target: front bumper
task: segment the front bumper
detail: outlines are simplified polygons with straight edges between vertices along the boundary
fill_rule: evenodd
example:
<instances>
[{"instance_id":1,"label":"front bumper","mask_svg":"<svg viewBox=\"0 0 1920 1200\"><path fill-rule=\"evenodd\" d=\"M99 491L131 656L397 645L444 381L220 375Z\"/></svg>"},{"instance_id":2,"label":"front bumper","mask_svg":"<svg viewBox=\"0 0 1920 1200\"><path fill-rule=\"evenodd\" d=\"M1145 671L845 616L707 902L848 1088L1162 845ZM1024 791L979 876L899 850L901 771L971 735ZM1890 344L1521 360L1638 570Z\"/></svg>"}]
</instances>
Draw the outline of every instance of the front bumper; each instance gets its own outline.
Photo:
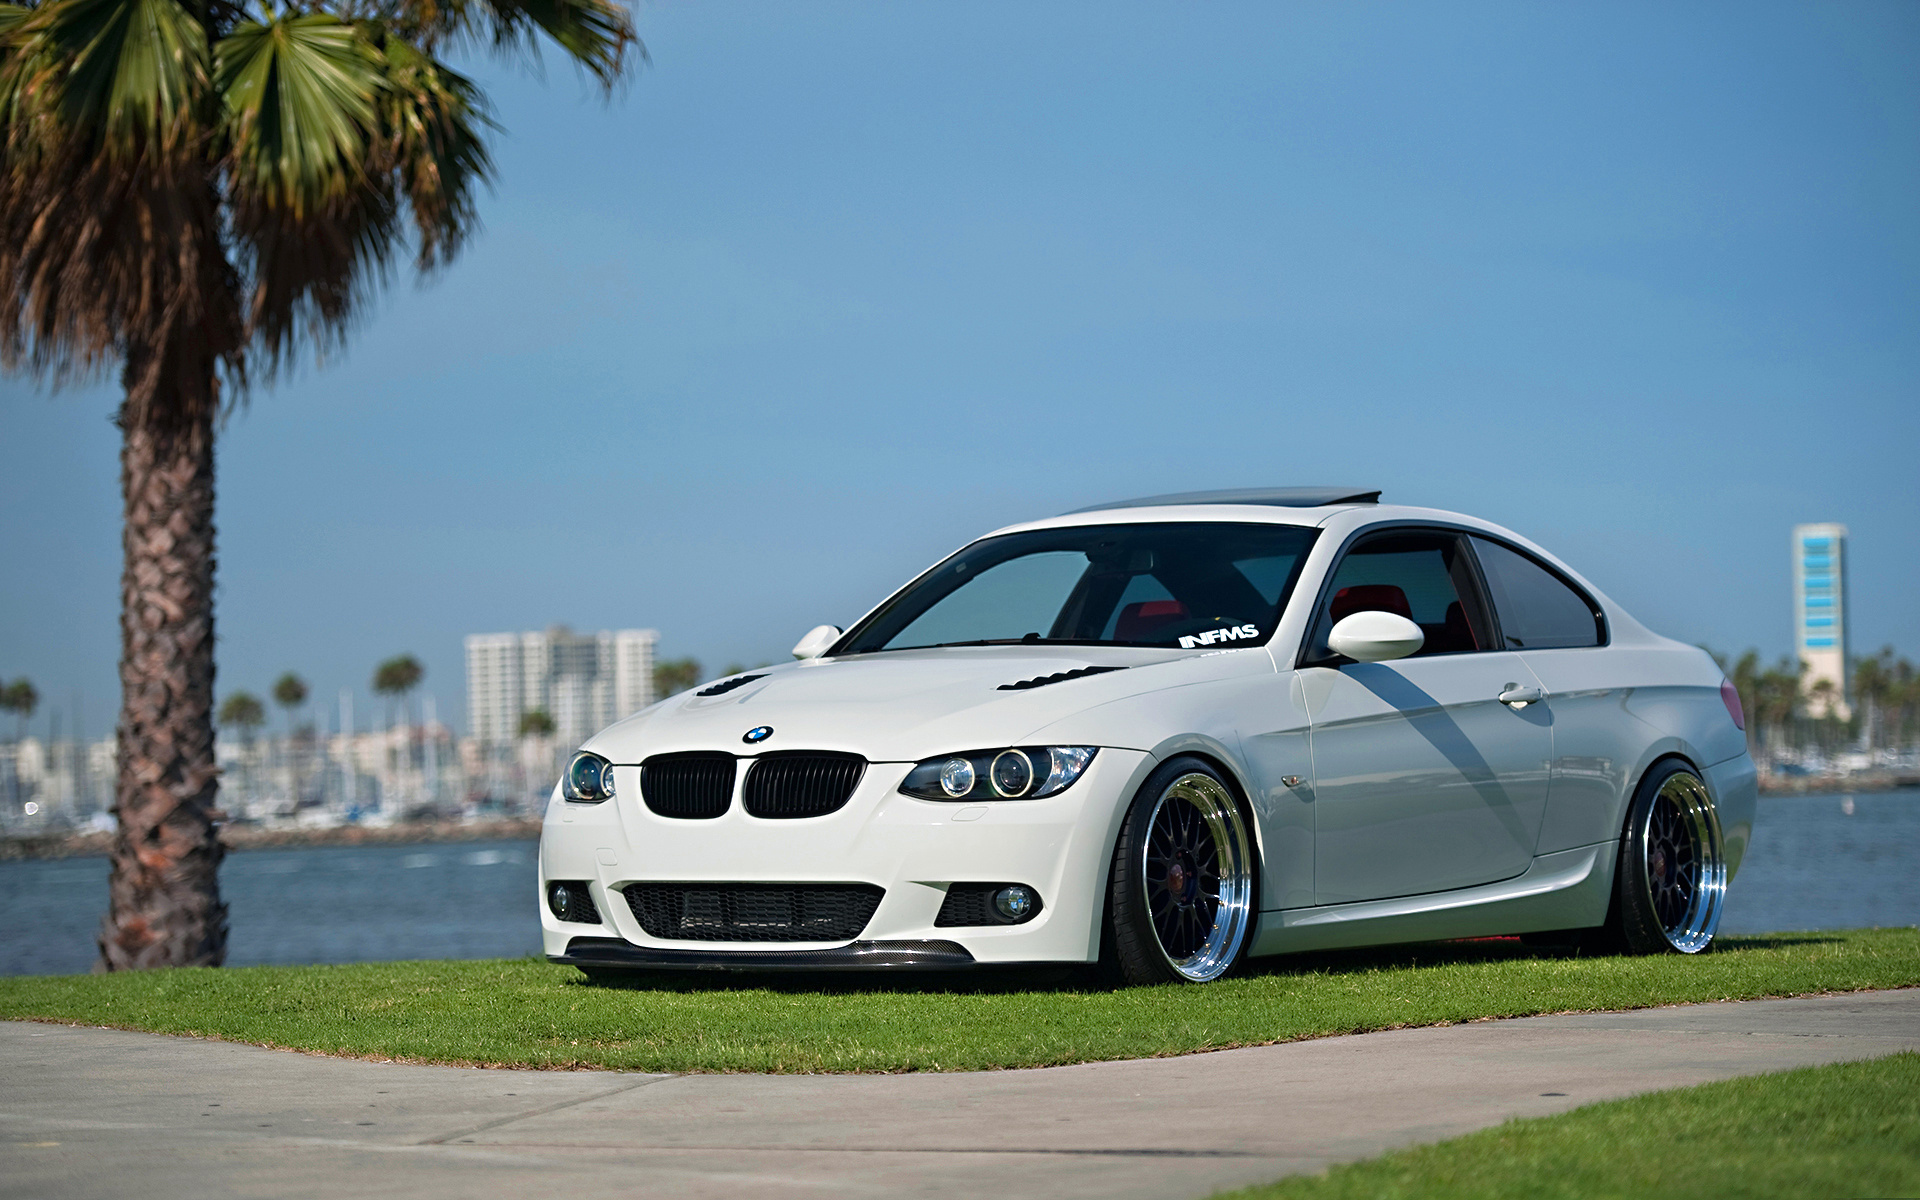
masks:
<instances>
[{"instance_id":1,"label":"front bumper","mask_svg":"<svg viewBox=\"0 0 1920 1200\"><path fill-rule=\"evenodd\" d=\"M655 948L635 945L617 937L571 937L564 954L548 956L552 962L588 969L660 969L664 970L785 971L952 970L979 965L962 946L950 941L858 941L838 948L807 950L740 950L715 951Z\"/></svg>"},{"instance_id":2,"label":"front bumper","mask_svg":"<svg viewBox=\"0 0 1920 1200\"><path fill-rule=\"evenodd\" d=\"M1044 799L958 804L925 801L897 792L912 763L870 763L851 800L835 814L798 820L765 820L746 815L737 793L723 816L708 821L660 818L641 803L638 767L616 766L616 799L595 806L550 799L541 837L539 906L546 954L553 962L604 968L885 969L1046 962L1091 962L1097 957L1108 862L1123 810L1155 761L1141 751L1102 748L1082 779L1064 793ZM639 925L621 889L635 882L732 883L868 883L886 893L856 941L819 943L705 942L652 937ZM1013 926L935 927L949 883L1020 882L1038 890L1044 904L1034 920ZM587 880L601 923L558 921L544 901L548 880Z\"/></svg>"}]
</instances>

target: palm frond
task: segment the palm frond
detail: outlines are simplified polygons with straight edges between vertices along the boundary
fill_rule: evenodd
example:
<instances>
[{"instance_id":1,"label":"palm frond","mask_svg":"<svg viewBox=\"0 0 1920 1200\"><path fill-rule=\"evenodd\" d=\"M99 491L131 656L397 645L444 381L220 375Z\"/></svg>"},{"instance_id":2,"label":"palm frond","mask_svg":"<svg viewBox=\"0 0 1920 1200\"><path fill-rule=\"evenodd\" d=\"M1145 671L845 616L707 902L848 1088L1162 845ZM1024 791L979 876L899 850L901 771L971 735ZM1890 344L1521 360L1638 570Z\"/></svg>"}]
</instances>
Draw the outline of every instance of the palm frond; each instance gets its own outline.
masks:
<instances>
[{"instance_id":1,"label":"palm frond","mask_svg":"<svg viewBox=\"0 0 1920 1200\"><path fill-rule=\"evenodd\" d=\"M635 34L627 8L610 0L399 0L397 29L431 51L448 42L476 41L510 58L538 59L539 34L544 33L609 91L625 73L629 53L646 62L646 49Z\"/></svg>"},{"instance_id":2,"label":"palm frond","mask_svg":"<svg viewBox=\"0 0 1920 1200\"><path fill-rule=\"evenodd\" d=\"M606 89L611 89L624 73L627 53L634 52L645 62L646 50L635 34L627 9L608 0L485 0L495 48L533 54L537 48L536 29L551 38Z\"/></svg>"},{"instance_id":3,"label":"palm frond","mask_svg":"<svg viewBox=\"0 0 1920 1200\"><path fill-rule=\"evenodd\" d=\"M250 338L266 355L270 373L304 340L323 350L342 340L362 300L385 278L407 208L416 229L416 264L424 272L452 258L476 223L474 196L492 168L482 139L491 126L478 88L432 55L372 22L350 28L332 18L301 17L280 21L281 31L246 25L221 42L217 78L232 116L232 233L249 285L245 308Z\"/></svg>"},{"instance_id":4,"label":"palm frond","mask_svg":"<svg viewBox=\"0 0 1920 1200\"><path fill-rule=\"evenodd\" d=\"M241 324L233 298L236 280L222 244L219 190L204 157L212 137L198 118L208 96L205 39L194 16L174 0L51 0L25 13L7 12L0 28L0 345L0 364L26 366L57 384L87 377L116 360L126 360L129 411L140 416L147 404L198 406L210 396L207 373L223 362L233 378L245 378Z\"/></svg>"},{"instance_id":5,"label":"palm frond","mask_svg":"<svg viewBox=\"0 0 1920 1200\"><path fill-rule=\"evenodd\" d=\"M245 382L244 333L235 301L239 283L221 242L218 192L204 169L149 146L130 160L85 149L40 152L25 170L11 160L0 173L0 364L26 367L57 384L83 380L118 360L126 360L127 413L146 420L148 405L175 406L172 416L192 420L200 403L214 401L207 380L221 364L237 384Z\"/></svg>"},{"instance_id":6,"label":"palm frond","mask_svg":"<svg viewBox=\"0 0 1920 1200\"><path fill-rule=\"evenodd\" d=\"M365 179L367 152L378 136L377 103L386 84L379 53L359 28L330 15L315 14L240 25L215 46L215 84L223 100L235 185L253 197L301 216L306 210L340 200Z\"/></svg>"},{"instance_id":7,"label":"palm frond","mask_svg":"<svg viewBox=\"0 0 1920 1200\"><path fill-rule=\"evenodd\" d=\"M484 97L473 83L421 49L395 37L385 41L388 86L382 101L388 161L398 177L400 190L412 210L418 240L417 265L424 272L444 263L457 253L466 236L477 226L473 194L491 175L491 162L483 140L486 132L496 127L485 110Z\"/></svg>"},{"instance_id":8,"label":"palm frond","mask_svg":"<svg viewBox=\"0 0 1920 1200\"><path fill-rule=\"evenodd\" d=\"M298 211L270 203L258 194L234 198L230 211L230 228L234 251L247 284L243 304L248 340L265 359L262 374L270 377L284 367L302 343L324 353L342 343L362 303L387 277L399 227L398 205L388 178L375 176L345 194Z\"/></svg>"},{"instance_id":9,"label":"palm frond","mask_svg":"<svg viewBox=\"0 0 1920 1200\"><path fill-rule=\"evenodd\" d=\"M59 116L69 129L85 137L97 138L110 153L139 154L149 142L168 144L193 133L192 125L209 88L208 47L205 29L194 12L176 0L60 0L40 6L16 25L9 40L22 45L23 57L47 56L60 62Z\"/></svg>"}]
</instances>

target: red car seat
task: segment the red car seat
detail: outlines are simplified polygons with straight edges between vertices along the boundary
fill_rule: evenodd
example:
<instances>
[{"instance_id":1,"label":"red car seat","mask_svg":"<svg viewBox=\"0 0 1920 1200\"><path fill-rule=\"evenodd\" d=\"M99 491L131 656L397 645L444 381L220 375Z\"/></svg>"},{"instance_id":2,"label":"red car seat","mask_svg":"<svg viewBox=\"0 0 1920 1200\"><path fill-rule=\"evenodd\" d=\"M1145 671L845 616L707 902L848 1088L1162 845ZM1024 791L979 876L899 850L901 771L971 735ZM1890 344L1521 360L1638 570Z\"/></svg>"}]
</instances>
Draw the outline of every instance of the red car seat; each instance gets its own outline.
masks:
<instances>
[{"instance_id":1,"label":"red car seat","mask_svg":"<svg viewBox=\"0 0 1920 1200\"><path fill-rule=\"evenodd\" d=\"M1189 615L1184 604L1176 600L1159 600L1132 603L1123 607L1117 619L1114 635L1115 640L1123 642L1150 640L1155 630L1174 621L1185 618Z\"/></svg>"},{"instance_id":2,"label":"red car seat","mask_svg":"<svg viewBox=\"0 0 1920 1200\"><path fill-rule=\"evenodd\" d=\"M1412 612L1404 591L1399 586L1382 584L1355 585L1340 589L1334 596L1330 606L1331 619L1336 622L1354 613L1368 611L1392 612L1412 621Z\"/></svg>"}]
</instances>

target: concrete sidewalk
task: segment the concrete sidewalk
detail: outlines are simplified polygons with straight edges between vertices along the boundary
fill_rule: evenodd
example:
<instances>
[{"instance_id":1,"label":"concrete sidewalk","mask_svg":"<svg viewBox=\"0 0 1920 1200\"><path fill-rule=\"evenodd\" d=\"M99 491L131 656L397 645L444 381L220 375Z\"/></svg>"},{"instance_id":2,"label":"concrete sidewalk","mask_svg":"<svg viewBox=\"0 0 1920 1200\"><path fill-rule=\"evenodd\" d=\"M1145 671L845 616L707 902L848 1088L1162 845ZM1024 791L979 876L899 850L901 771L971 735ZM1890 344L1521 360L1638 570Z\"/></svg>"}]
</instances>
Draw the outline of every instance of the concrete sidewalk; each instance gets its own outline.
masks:
<instances>
[{"instance_id":1,"label":"concrete sidewalk","mask_svg":"<svg viewBox=\"0 0 1920 1200\"><path fill-rule=\"evenodd\" d=\"M377 1064L150 1035L0 1022L0 1197L396 1196L415 1200L500 1194L566 1197L1025 1196L1190 1197L1469 1132L1515 1116L1557 1113L1592 1101L1752 1073L1920 1050L1920 989L1817 998L1705 1005L1616 1014L1546 1017L1364 1035L1175 1058L993 1073L878 1076L687 1076L483 1070Z\"/></svg>"}]
</instances>

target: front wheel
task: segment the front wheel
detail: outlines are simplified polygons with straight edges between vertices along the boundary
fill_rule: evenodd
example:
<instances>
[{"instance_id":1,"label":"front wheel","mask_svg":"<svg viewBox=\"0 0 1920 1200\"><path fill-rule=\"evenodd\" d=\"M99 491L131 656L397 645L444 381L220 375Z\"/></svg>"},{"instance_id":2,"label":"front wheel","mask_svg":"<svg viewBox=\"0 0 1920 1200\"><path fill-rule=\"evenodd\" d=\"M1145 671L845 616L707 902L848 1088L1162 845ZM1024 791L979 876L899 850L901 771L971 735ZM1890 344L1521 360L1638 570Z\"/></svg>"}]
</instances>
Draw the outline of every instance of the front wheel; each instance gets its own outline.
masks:
<instances>
[{"instance_id":1,"label":"front wheel","mask_svg":"<svg viewBox=\"0 0 1920 1200\"><path fill-rule=\"evenodd\" d=\"M1714 805L1702 780L1685 764L1673 760L1655 766L1637 789L1621 844L1608 939L1631 953L1700 953L1711 945L1720 919L1727 878L1721 831Z\"/></svg>"},{"instance_id":2,"label":"front wheel","mask_svg":"<svg viewBox=\"0 0 1920 1200\"><path fill-rule=\"evenodd\" d=\"M1126 983L1209 982L1227 973L1242 958L1251 932L1254 897L1254 863L1247 825L1228 785L1211 766L1195 758L1175 758L1155 770L1132 802L1116 845L1110 877L1107 932L1115 967Z\"/></svg>"}]
</instances>

